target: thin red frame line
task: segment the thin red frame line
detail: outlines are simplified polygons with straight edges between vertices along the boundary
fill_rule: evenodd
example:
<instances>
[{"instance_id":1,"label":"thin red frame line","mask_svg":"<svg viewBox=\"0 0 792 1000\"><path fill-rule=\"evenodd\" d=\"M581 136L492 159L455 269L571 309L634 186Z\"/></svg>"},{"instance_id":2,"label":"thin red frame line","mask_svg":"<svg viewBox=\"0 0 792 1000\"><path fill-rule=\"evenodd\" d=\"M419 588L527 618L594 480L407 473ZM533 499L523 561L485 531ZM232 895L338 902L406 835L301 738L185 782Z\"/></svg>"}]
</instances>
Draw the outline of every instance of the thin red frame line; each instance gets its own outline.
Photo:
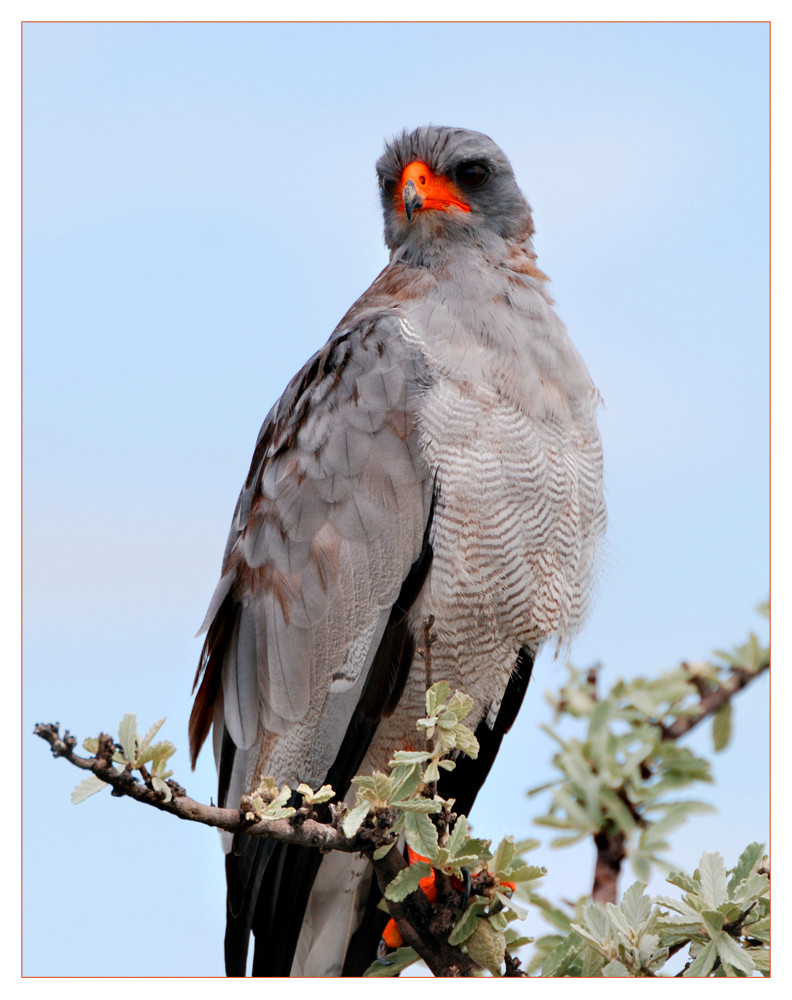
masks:
<instances>
[{"instance_id":1,"label":"thin red frame line","mask_svg":"<svg viewBox=\"0 0 792 1000\"><path fill-rule=\"evenodd\" d=\"M24 216L23 197L23 31L26 24L395 24L413 23L406 21L278 21L265 20L243 21L132 20L112 21L63 20L20 20L20 412L20 689L20 790L22 786L23 762L22 732L24 712L23 705L23 581L24 577L23 554L24 489L22 476L23 464L23 343L23 220ZM768 532L769 644L772 650L772 383L769 373L772 369L772 20L713 20L691 21L668 20L630 21L610 20L548 21L461 21L453 23L475 24L768 24L768 128L769 132L768 199L768 292L769 314L768 337L768 444L769 450L768 477L769 495L768 508L769 528ZM20 890L20 978L25 978L23 972L23 898ZM772 793L768 795L768 816L769 820L768 851L772 848ZM772 749L772 715L768 710L768 748ZM23 816L20 808L20 863L23 855ZM768 752L768 787L772 787L772 753ZM772 703L772 676L769 680L769 710ZM417 23L440 24L450 23L442 21L426 21ZM149 977L154 978L205 978L201 977ZM20 866L20 889L22 870Z\"/></svg>"},{"instance_id":2,"label":"thin red frame line","mask_svg":"<svg viewBox=\"0 0 792 1000\"><path fill-rule=\"evenodd\" d=\"M705 24L771 24L767 19L745 20L714 19L708 20L578 20L571 21L559 20L462 20L453 22L434 20L419 21L369 20L307 20L303 21L287 20L160 20L151 19L139 20L25 20L19 24L193 24L286 24L290 25L311 24L447 24L625 24L681 24L690 25Z\"/></svg>"},{"instance_id":3,"label":"thin red frame line","mask_svg":"<svg viewBox=\"0 0 792 1000\"><path fill-rule=\"evenodd\" d=\"M768 20L768 221L768 527L768 596L769 604L768 627L768 640L772 664L772 380L771 376L772 368L772 84L772 22ZM771 669L768 684L768 818L769 825L768 840L768 852L772 858L772 676ZM768 973L772 977L772 960L773 950L771 945ZM771 916L772 920L772 889L770 889Z\"/></svg>"},{"instance_id":4,"label":"thin red frame line","mask_svg":"<svg viewBox=\"0 0 792 1000\"><path fill-rule=\"evenodd\" d=\"M23 700L24 696L23 679L23 580L24 573L23 562L23 495L24 491L23 478L23 301L23 158L22 140L23 136L23 72L22 68L23 52L23 34L24 22L20 22L20 329L19 333L20 355L20 455L19 464L20 486L20 618L20 664L19 668L20 688L20 806L22 799L23 760L24 750L22 743L24 712ZM23 838L24 826L23 811L20 807L20 948L19 958L20 978L23 977L23 940L24 926L23 915L24 905L22 888L23 882Z\"/></svg>"}]
</instances>

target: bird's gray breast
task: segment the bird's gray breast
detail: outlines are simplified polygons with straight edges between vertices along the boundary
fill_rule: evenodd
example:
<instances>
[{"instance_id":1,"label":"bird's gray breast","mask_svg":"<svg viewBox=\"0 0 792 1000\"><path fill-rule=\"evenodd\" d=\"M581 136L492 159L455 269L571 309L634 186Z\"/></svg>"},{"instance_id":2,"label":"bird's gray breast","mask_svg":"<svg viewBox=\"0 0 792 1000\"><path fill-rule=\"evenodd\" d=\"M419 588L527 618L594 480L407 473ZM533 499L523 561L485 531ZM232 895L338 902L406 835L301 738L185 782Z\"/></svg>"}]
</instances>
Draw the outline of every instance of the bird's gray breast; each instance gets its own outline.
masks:
<instances>
[{"instance_id":1,"label":"bird's gray breast","mask_svg":"<svg viewBox=\"0 0 792 1000\"><path fill-rule=\"evenodd\" d=\"M433 563L413 618L416 629L425 615L433 613L438 640L432 650L433 681L443 678L473 696L479 716L499 705L520 646L536 647L548 638L562 640L577 630L587 611L597 542L606 528L602 489L602 453L595 418L598 397L583 364L550 307L536 309L519 342L509 337L508 346L463 324L446 322L435 336L431 324L403 322L403 336L422 351L434 376L419 409L420 443L426 463L436 476L437 499L432 533ZM422 678L413 670L416 700Z\"/></svg>"}]
</instances>

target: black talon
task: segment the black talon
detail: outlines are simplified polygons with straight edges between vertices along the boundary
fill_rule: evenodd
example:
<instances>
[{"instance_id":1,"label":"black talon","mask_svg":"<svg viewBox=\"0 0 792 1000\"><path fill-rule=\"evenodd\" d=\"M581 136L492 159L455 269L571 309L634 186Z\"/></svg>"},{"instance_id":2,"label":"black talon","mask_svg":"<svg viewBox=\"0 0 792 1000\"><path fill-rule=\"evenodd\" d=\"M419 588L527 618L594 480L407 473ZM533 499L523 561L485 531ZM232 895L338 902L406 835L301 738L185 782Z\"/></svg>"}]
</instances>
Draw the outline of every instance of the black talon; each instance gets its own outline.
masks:
<instances>
[{"instance_id":1,"label":"black talon","mask_svg":"<svg viewBox=\"0 0 792 1000\"><path fill-rule=\"evenodd\" d=\"M460 870L463 878L464 891L462 908L464 912L467 908L472 890L472 879L469 870L462 866Z\"/></svg>"},{"instance_id":2,"label":"black talon","mask_svg":"<svg viewBox=\"0 0 792 1000\"><path fill-rule=\"evenodd\" d=\"M378 963L384 966L391 966L393 963L387 960L388 946L384 938L381 938L376 951L376 956Z\"/></svg>"}]
</instances>

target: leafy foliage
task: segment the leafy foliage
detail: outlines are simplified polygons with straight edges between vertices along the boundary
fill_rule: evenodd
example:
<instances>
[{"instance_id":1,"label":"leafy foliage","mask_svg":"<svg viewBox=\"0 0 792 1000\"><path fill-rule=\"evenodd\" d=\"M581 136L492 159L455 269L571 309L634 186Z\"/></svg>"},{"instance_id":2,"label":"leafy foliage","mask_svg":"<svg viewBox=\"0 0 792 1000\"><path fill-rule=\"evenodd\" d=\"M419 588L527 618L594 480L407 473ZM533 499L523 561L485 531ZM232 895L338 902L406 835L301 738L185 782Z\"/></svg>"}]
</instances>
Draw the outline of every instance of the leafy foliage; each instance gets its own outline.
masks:
<instances>
[{"instance_id":1,"label":"leafy foliage","mask_svg":"<svg viewBox=\"0 0 792 1000\"><path fill-rule=\"evenodd\" d=\"M390 819L394 833L403 833L407 844L420 859L401 872L387 887L385 898L397 903L419 889L422 882L434 871L458 880L470 877L476 888L465 905L459 907L458 919L449 936L449 944L461 946L477 964L499 976L508 949L526 942L516 934L506 935L509 923L525 917L527 912L512 899L513 886L540 878L546 869L525 865L517 853L513 837L504 838L493 855L490 841L472 837L466 817L453 814L453 802L437 795L436 784L441 770L453 770L457 765L448 755L462 752L475 759L479 748L473 731L463 723L473 707L472 699L458 691L452 695L447 682L438 682L428 689L426 696L426 717L417 721L417 729L425 735L428 745L425 751L398 751L390 762L391 773L353 778L358 790L356 805L341 822L345 834L351 836L367 821L385 815ZM394 975L409 964L404 954L391 966L374 963L366 975ZM375 852L375 857L383 855L394 847L389 843Z\"/></svg>"},{"instance_id":2,"label":"leafy foliage","mask_svg":"<svg viewBox=\"0 0 792 1000\"><path fill-rule=\"evenodd\" d=\"M663 974L670 957L687 946L689 959L679 975L686 977L718 976L741 977L769 973L769 881L763 844L749 844L729 874L720 855L704 853L693 877L676 871L666 880L683 891L681 900L666 896L646 897L644 883L636 882L625 893L620 904L589 902L580 906L577 917L566 924L568 933L537 941L539 959L530 968L540 968L543 977L654 977Z\"/></svg>"},{"instance_id":3,"label":"leafy foliage","mask_svg":"<svg viewBox=\"0 0 792 1000\"><path fill-rule=\"evenodd\" d=\"M551 846L565 846L601 832L619 831L625 837L637 875L647 881L651 863L663 861L660 856L668 847L665 837L692 812L712 808L699 801L676 799L677 791L694 783L712 781L709 763L678 743L664 738L663 728L697 700L696 688L681 667L652 680L618 681L603 699L599 699L590 676L569 665L569 679L558 695L548 696L559 719L564 713L586 723L584 738L563 739L546 725L543 729L560 747L551 759L560 776L553 783L529 790L529 795L553 788L549 811L534 820L538 824L566 832L551 841Z\"/></svg>"},{"instance_id":4,"label":"leafy foliage","mask_svg":"<svg viewBox=\"0 0 792 1000\"><path fill-rule=\"evenodd\" d=\"M112 758L113 765L122 765L114 769L120 772L126 769L139 772L155 791L160 793L164 801L170 801L172 794L167 782L173 772L168 769L169 758L176 752L176 747L169 741L165 740L154 743L154 738L166 720L162 719L155 723L142 739L138 734L136 715L128 713L124 715L119 725L119 736ZM71 800L76 805L109 785L93 774L78 785L72 793ZM84 749L95 755L99 749L99 738L87 738L83 743Z\"/></svg>"},{"instance_id":5,"label":"leafy foliage","mask_svg":"<svg viewBox=\"0 0 792 1000\"><path fill-rule=\"evenodd\" d=\"M666 878L682 895L648 897L646 887L652 864L664 864L668 833L707 804L677 795L695 783L711 781L709 762L678 743L679 737L707 716L712 718L713 749L719 753L731 740L732 694L769 665L769 652L752 632L746 643L730 651L717 651L712 662L684 664L653 679L619 680L600 698L595 669L584 673L569 665L569 678L558 694L548 696L557 720L567 715L585 728L581 736L565 739L545 726L558 748L552 759L559 777L528 793L551 792L549 808L535 822L560 832L550 844L561 847L592 835L597 841L618 838L639 877L617 904L583 899L563 907L546 900L533 884L547 872L522 858L538 841L518 843L506 836L493 852L490 840L473 837L466 817L453 812L454 801L440 797L436 787L442 771L453 771L460 753L475 759L480 747L465 721L474 706L471 698L439 681L426 692L426 715L415 724L427 748L395 752L387 774L359 775L352 780L358 791L354 808L331 805L332 823L351 839L364 829L377 835L374 859L384 858L403 836L414 862L399 872L384 892L387 901L399 903L420 890L437 898L437 881L442 882L450 918L448 943L465 951L479 968L497 976L516 970L514 952L533 940L521 935L516 922L527 917L526 905L538 909L554 931L535 940L527 971L545 977L743 977L769 974L769 870L763 844L751 843L730 871L719 853L704 853L693 875L675 871ZM164 718L140 738L135 715L126 714L121 721L116 744L103 737L83 741L86 751L108 758L117 773L136 771L168 803L179 787L169 782L168 761L176 749L169 741L154 742ZM241 800L245 820L287 820L294 824L313 814L325 822L334 791L328 784L315 791L303 783L294 790L263 775L257 788ZM365 973L377 977L396 975L421 957L411 947L399 947ZM106 785L93 775L75 788L71 800L77 804ZM679 972L669 971L673 956L684 965Z\"/></svg>"},{"instance_id":6,"label":"leafy foliage","mask_svg":"<svg viewBox=\"0 0 792 1000\"><path fill-rule=\"evenodd\" d=\"M664 855L668 849L667 835L695 812L711 811L711 806L695 799L679 798L679 792L695 784L712 782L710 762L680 744L673 734L688 721L699 719L703 698L719 691L736 672L754 676L769 665L769 652L752 632L747 642L729 652L717 651L712 662L684 663L653 678L638 677L630 681L618 680L601 698L597 691L597 669L583 672L568 664L569 679L558 693L546 695L555 712L555 723L568 716L585 726L583 735L565 740L552 728L542 727L559 747L552 759L559 776L553 781L528 791L529 796L551 790L550 807L534 822L559 831L550 846L563 847L588 837L620 835L637 877L647 882L654 864L669 870ZM713 749L719 753L731 739L731 699L712 714Z\"/></svg>"}]
</instances>

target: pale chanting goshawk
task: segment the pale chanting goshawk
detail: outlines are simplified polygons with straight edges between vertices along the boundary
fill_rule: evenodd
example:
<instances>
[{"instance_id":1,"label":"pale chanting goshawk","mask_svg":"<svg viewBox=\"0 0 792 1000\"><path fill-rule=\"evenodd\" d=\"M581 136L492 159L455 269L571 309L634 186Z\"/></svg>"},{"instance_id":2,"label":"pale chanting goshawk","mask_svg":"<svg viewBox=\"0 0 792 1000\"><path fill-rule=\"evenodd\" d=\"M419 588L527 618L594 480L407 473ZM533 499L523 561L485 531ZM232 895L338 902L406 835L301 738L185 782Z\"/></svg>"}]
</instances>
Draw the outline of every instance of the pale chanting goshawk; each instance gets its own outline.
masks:
<instances>
[{"instance_id":1,"label":"pale chanting goshawk","mask_svg":"<svg viewBox=\"0 0 792 1000\"><path fill-rule=\"evenodd\" d=\"M522 701L540 644L568 640L586 616L597 547L606 527L601 444L596 422L599 397L584 363L552 308L546 277L536 266L531 212L505 155L486 135L462 129L428 126L394 138L377 164L389 263L341 321L324 347L295 376L264 422L232 522L219 581L207 614L190 729L193 763L211 728L219 776L218 804L235 808L264 774L290 786L330 784L344 798L355 774L385 770L394 751L413 745L416 720L425 713L426 666L419 653L424 619L433 614L432 681L443 680L475 699L471 718L482 751L441 777L439 794L456 799L455 811L468 813ZM359 975L373 960L384 921L369 863L360 856L330 853L239 835L226 837L227 904L226 971L245 976L250 931L255 935L252 975Z\"/></svg>"}]
</instances>

